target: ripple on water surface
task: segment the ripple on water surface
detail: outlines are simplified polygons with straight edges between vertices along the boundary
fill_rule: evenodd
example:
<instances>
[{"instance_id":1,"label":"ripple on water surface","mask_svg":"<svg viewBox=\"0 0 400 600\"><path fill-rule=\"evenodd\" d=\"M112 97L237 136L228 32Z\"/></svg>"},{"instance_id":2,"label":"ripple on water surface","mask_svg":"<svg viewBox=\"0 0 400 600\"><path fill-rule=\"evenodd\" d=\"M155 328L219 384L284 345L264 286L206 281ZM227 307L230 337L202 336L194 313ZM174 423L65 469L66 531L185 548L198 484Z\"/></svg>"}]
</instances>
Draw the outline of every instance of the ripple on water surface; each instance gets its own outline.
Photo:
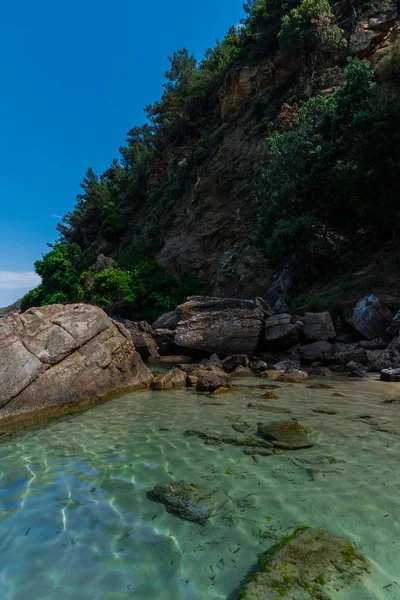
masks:
<instances>
[{"instance_id":1,"label":"ripple on water surface","mask_svg":"<svg viewBox=\"0 0 400 600\"><path fill-rule=\"evenodd\" d=\"M385 384L372 380L352 382L343 380L329 381L336 389L310 389L303 385L281 385L274 400L264 399L266 380L238 379L232 392L213 399L186 390L171 392L139 392L119 398L81 414L54 421L41 430L30 430L0 445L0 525L1 547L0 599L5 600L156 600L223 600L234 598L261 553L271 546L277 537L298 524L326 528L355 542L372 564L372 577L336 596L341 600L400 600L400 549L398 543L400 531L400 403L381 403L400 393L394 384ZM186 429L205 429L232 434L232 424L277 420L296 418L313 430L317 441L313 448L254 459L243 453L243 448L224 445L205 445L201 439L182 435ZM205 490L218 489L207 504L215 514L204 526L181 521L145 496L158 483L182 480L195 483ZM280 409L290 409L293 414L279 413ZM328 409L331 414L318 411Z\"/></svg>"}]
</instances>

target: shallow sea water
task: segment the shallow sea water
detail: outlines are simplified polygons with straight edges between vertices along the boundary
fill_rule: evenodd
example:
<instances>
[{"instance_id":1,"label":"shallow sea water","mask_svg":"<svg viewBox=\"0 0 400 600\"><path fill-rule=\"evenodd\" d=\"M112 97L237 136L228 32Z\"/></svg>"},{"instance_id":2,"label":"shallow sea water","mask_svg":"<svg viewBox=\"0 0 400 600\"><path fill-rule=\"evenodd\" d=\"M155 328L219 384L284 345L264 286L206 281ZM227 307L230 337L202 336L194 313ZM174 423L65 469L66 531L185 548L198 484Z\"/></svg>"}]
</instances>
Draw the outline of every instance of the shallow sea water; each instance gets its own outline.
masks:
<instances>
[{"instance_id":1,"label":"shallow sea water","mask_svg":"<svg viewBox=\"0 0 400 600\"><path fill-rule=\"evenodd\" d=\"M291 528L304 524L327 529L352 540L371 562L371 576L336 596L341 600L400 600L400 403L382 404L384 400L400 396L400 384L383 383L373 380L324 379L322 383L336 386L333 390L310 390L304 385L280 385L275 401L262 398L269 380L250 378L237 380L231 393L212 398L186 390L170 392L135 392L95 407L84 413L55 420L40 429L29 430L0 444L0 600L232 600L264 551ZM183 436L186 429L206 429L231 434L233 424L295 418L312 429L316 442L314 448L254 459L239 447L205 445L201 439ZM205 490L219 489L205 505L216 513L205 526L181 521L145 496L158 483L182 480L195 483ZM330 416L312 411L329 407L339 412ZM249 402L262 403L266 408L247 408ZM292 414L283 414L280 409L292 409Z\"/></svg>"}]
</instances>

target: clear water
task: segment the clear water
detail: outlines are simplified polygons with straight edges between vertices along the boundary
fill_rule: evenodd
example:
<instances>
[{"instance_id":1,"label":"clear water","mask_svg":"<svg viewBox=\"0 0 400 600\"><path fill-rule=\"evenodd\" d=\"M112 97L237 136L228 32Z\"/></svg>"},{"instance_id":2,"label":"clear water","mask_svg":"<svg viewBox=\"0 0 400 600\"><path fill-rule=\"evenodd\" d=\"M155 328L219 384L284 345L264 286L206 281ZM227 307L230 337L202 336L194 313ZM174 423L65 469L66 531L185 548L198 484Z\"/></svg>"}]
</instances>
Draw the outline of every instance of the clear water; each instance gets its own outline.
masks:
<instances>
[{"instance_id":1,"label":"clear water","mask_svg":"<svg viewBox=\"0 0 400 600\"><path fill-rule=\"evenodd\" d=\"M258 379L240 379L231 393L213 399L187 391L167 392L137 392L96 407L87 412L55 421L39 430L29 430L0 444L0 530L1 546L0 600L204 600L232 599L259 557L282 532L301 524L327 528L354 541L372 563L371 577L336 596L342 600L400 599L400 404L381 404L385 400L400 394L400 386L373 381L334 381L335 390L311 390L302 385L282 385L275 400L262 400L263 391L256 386L269 382ZM206 445L199 439L182 435L190 427L232 433L232 423L266 421L293 417L312 428L317 444L311 449L260 458L257 463L238 447ZM204 527L179 520L145 496L157 483L179 480L194 482L206 490L217 486L218 491L207 504L217 512ZM246 407L249 401L261 402L266 406L292 409L293 415ZM338 409L337 415L324 415L312 410L327 407ZM368 415L380 420L359 419Z\"/></svg>"}]
</instances>

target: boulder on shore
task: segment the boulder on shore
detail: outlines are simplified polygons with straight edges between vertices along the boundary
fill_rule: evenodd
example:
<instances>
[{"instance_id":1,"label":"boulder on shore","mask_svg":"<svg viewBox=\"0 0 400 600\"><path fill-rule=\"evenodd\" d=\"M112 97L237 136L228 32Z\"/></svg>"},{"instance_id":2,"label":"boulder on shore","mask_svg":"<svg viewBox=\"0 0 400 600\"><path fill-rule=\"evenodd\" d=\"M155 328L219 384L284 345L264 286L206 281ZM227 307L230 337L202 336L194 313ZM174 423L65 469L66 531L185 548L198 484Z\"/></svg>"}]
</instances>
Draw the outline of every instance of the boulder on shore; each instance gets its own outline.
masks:
<instances>
[{"instance_id":1,"label":"boulder on shore","mask_svg":"<svg viewBox=\"0 0 400 600\"><path fill-rule=\"evenodd\" d=\"M325 341L333 339L336 337L336 332L329 312L323 312L321 313L306 313L302 320L304 324L304 336L307 341Z\"/></svg>"},{"instance_id":2,"label":"boulder on shore","mask_svg":"<svg viewBox=\"0 0 400 600\"><path fill-rule=\"evenodd\" d=\"M292 316L284 313L285 314L277 314L266 319L265 324L265 330L264 337L266 348L273 350L285 350L297 344L298 340L298 329Z\"/></svg>"},{"instance_id":3,"label":"boulder on shore","mask_svg":"<svg viewBox=\"0 0 400 600\"><path fill-rule=\"evenodd\" d=\"M157 375L154 379L151 385L152 389L159 391L162 390L168 390L176 388L182 388L186 387L187 381L187 373L182 370L178 368L174 368L168 372L164 374Z\"/></svg>"},{"instance_id":4,"label":"boulder on shore","mask_svg":"<svg viewBox=\"0 0 400 600\"><path fill-rule=\"evenodd\" d=\"M400 382L400 368L390 368L386 369L381 370L381 380L383 381L396 382Z\"/></svg>"},{"instance_id":5,"label":"boulder on shore","mask_svg":"<svg viewBox=\"0 0 400 600\"><path fill-rule=\"evenodd\" d=\"M226 374L219 374L212 372L200 372L198 380L196 386L196 390L200 392L214 392L220 388L230 388L232 384L232 380L230 376Z\"/></svg>"},{"instance_id":6,"label":"boulder on shore","mask_svg":"<svg viewBox=\"0 0 400 600\"><path fill-rule=\"evenodd\" d=\"M264 313L255 301L235 299L203 297L190 297L186 302L178 307L179 315L179 322L174 333L174 343L178 346L195 354L208 353L216 353L222 357L230 356L235 353L251 355L257 347L262 332Z\"/></svg>"},{"instance_id":7,"label":"boulder on shore","mask_svg":"<svg viewBox=\"0 0 400 600\"><path fill-rule=\"evenodd\" d=\"M22 315L11 317L0 322L0 419L24 417L40 411L60 409L78 404L83 401L99 399L115 393L149 386L153 377L136 351L129 332L123 324L113 321L99 308L88 305L53 305L30 309Z\"/></svg>"},{"instance_id":8,"label":"boulder on shore","mask_svg":"<svg viewBox=\"0 0 400 600\"><path fill-rule=\"evenodd\" d=\"M295 368L289 368L282 373L277 379L279 382L292 383L302 383L308 380L308 373Z\"/></svg>"},{"instance_id":9,"label":"boulder on shore","mask_svg":"<svg viewBox=\"0 0 400 600\"><path fill-rule=\"evenodd\" d=\"M372 340L383 335L392 322L393 316L392 312L385 306L381 302L374 294L372 294L361 299L354 308L350 314L345 317L347 323L368 340Z\"/></svg>"}]
</instances>

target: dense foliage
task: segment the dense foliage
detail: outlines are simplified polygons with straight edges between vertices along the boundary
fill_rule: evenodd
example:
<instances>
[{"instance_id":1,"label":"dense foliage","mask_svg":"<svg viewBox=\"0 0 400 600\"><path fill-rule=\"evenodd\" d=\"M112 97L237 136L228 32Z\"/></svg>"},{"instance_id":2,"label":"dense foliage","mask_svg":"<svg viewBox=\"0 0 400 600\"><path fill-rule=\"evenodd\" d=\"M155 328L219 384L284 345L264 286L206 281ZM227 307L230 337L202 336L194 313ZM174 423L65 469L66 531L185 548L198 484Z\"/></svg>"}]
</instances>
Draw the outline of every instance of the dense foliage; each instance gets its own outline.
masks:
<instances>
[{"instance_id":1,"label":"dense foliage","mask_svg":"<svg viewBox=\"0 0 400 600\"><path fill-rule=\"evenodd\" d=\"M23 307L58 302L92 302L111 311L126 312L132 317L151 319L184 299L187 294L206 292L206 286L199 281L196 273L181 273L175 278L154 260L163 245L163 232L175 203L190 188L196 168L203 164L218 143L221 128L218 93L230 67L254 64L269 53L276 52L290 77L309 89L301 106L285 104L279 119L270 125L257 192L260 203L259 240L272 264L279 265L292 256L302 257L312 273L328 260L345 251L362 237L377 240L393 235L399 215L397 200L400 161L398 88L400 80L400 46L395 46L375 75L366 63L356 60L349 63L344 87L332 95L312 97L315 73L336 60L344 62L347 34L336 23L329 0L248 0L244 6L246 15L239 27L232 27L222 41L206 51L204 59L200 62L185 47L172 54L161 99L146 108L147 122L130 130L117 160L99 177L89 168L83 182L74 209L66 215L58 226L60 237L49 253L34 265L43 282L23 299ZM187 160L171 162L170 158L180 146L193 149ZM351 4L352 14L363 10L365 0L354 0ZM263 110L258 110L253 119L264 120ZM101 266L98 257L113 258ZM282 102L276 89L274 102Z\"/></svg>"},{"instance_id":2,"label":"dense foliage","mask_svg":"<svg viewBox=\"0 0 400 600\"><path fill-rule=\"evenodd\" d=\"M357 244L362 239L368 239L371 246L396 234L400 215L398 196L400 185L400 104L397 90L375 83L372 70L367 62L356 59L350 62L346 71L346 84L332 96L312 98L301 107L297 121L286 131L272 130L267 141L267 160L263 169L263 177L258 190L262 207L260 219L260 237L268 255L278 264L296 254L314 268Z\"/></svg>"}]
</instances>

